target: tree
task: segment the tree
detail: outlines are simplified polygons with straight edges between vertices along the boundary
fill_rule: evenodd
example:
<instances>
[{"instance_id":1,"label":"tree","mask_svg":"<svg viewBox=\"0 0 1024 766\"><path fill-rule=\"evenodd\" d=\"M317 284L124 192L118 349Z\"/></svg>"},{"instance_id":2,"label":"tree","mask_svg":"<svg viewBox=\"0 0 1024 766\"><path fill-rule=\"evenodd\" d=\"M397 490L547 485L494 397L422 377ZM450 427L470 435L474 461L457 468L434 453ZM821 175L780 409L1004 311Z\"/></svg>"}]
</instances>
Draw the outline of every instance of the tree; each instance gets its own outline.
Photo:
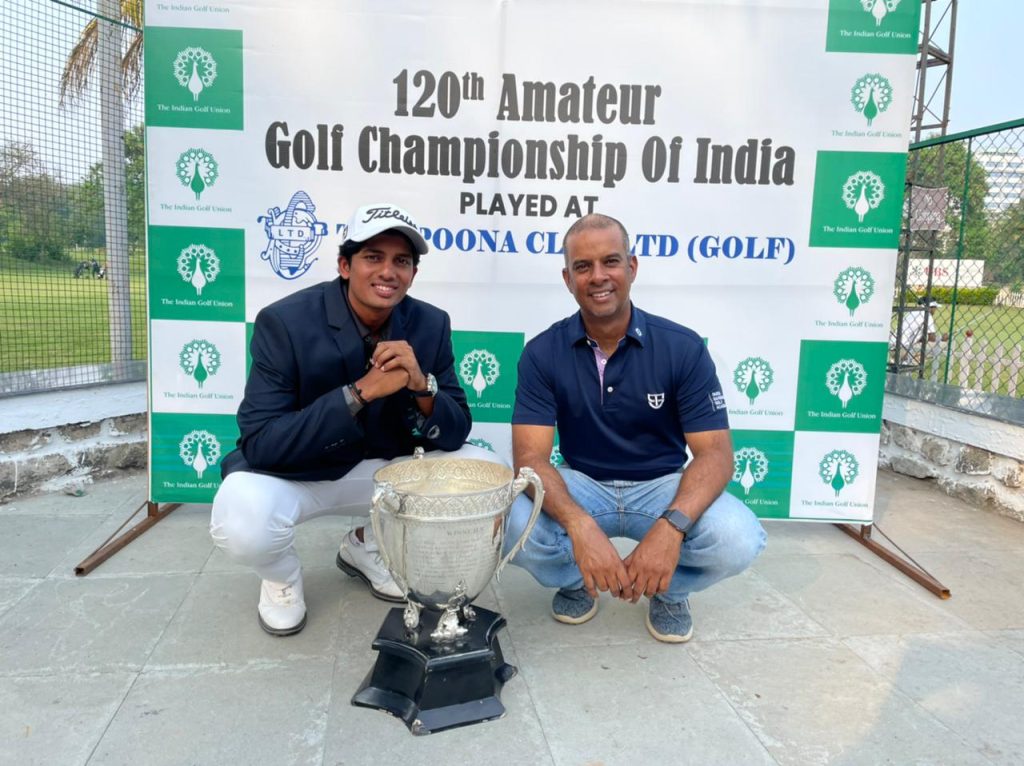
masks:
<instances>
[{"instance_id":1,"label":"tree","mask_svg":"<svg viewBox=\"0 0 1024 766\"><path fill-rule=\"evenodd\" d=\"M6 252L16 258L29 261L61 260L69 243L67 233L69 229L70 210L68 189L60 180L49 173L31 146L23 143L13 143L0 147L0 243Z\"/></svg>"},{"instance_id":2,"label":"tree","mask_svg":"<svg viewBox=\"0 0 1024 766\"><path fill-rule=\"evenodd\" d=\"M144 127L141 123L124 134L125 160L125 174L127 198L129 242L135 247L142 247L145 242L146 207L145 168L145 148Z\"/></svg>"},{"instance_id":3,"label":"tree","mask_svg":"<svg viewBox=\"0 0 1024 766\"><path fill-rule=\"evenodd\" d=\"M73 102L80 98L88 88L90 79L95 69L100 37L100 22L95 17L83 27L78 40L65 63L60 85L60 105ZM120 18L132 33L121 59L121 89L126 100L131 101L136 97L141 83L143 56L143 0L120 0Z\"/></svg>"},{"instance_id":4,"label":"tree","mask_svg":"<svg viewBox=\"0 0 1024 766\"><path fill-rule=\"evenodd\" d=\"M128 249L128 207L123 143L124 119L123 97L132 98L137 92L142 66L142 0L98 0L98 14L83 29L78 42L67 60L61 85L61 104L73 102L84 93L94 70L98 67L102 142L103 183L107 258L111 361L116 367L131 361L132 350ZM127 29L133 32L124 51L123 32ZM122 26L111 20L116 15L123 20Z\"/></svg>"},{"instance_id":5,"label":"tree","mask_svg":"<svg viewBox=\"0 0 1024 766\"><path fill-rule=\"evenodd\" d=\"M90 248L102 248L105 244L104 210L103 195L102 167L99 162L90 167L85 177L73 190L72 203L75 213L71 234L72 241L77 245Z\"/></svg>"},{"instance_id":6,"label":"tree","mask_svg":"<svg viewBox=\"0 0 1024 766\"><path fill-rule=\"evenodd\" d=\"M988 262L992 280L1002 285L1010 285L1019 289L1024 280L1024 200L1019 200L1001 212L995 220L992 227L992 254Z\"/></svg>"},{"instance_id":7,"label":"tree","mask_svg":"<svg viewBox=\"0 0 1024 766\"><path fill-rule=\"evenodd\" d=\"M0 189L5 189L17 178L40 174L44 172L43 164L38 158L33 147L26 143L15 142L4 145L0 151Z\"/></svg>"},{"instance_id":8,"label":"tree","mask_svg":"<svg viewBox=\"0 0 1024 766\"><path fill-rule=\"evenodd\" d=\"M968 168L966 142L953 142L912 151L908 159L908 181L917 185L948 188L950 202L946 214L947 229L939 240L939 246L935 256L941 258L957 258L962 215L965 206L963 258L987 260L991 253L991 234L989 221L984 202L989 189L987 171L973 156L970 161L970 178L964 179ZM964 193L965 179L967 184L966 203Z\"/></svg>"},{"instance_id":9,"label":"tree","mask_svg":"<svg viewBox=\"0 0 1024 766\"><path fill-rule=\"evenodd\" d=\"M123 134L126 203L127 211L127 240L131 248L139 248L145 243L145 169L144 126L140 124ZM78 201L81 206L83 215L90 223L95 221L96 210L99 214L100 239L91 246L103 245L102 231L104 197L103 176L103 166L100 161L91 166L79 189Z\"/></svg>"}]
</instances>

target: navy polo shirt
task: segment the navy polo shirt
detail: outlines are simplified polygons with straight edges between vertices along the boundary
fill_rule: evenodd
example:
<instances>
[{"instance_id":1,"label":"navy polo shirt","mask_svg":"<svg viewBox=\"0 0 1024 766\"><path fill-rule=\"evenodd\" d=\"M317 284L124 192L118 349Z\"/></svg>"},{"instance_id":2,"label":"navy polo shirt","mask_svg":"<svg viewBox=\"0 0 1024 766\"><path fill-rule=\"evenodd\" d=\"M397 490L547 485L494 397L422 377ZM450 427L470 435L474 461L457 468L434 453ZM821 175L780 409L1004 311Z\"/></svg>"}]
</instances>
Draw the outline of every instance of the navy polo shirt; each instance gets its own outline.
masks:
<instances>
[{"instance_id":1,"label":"navy polo shirt","mask_svg":"<svg viewBox=\"0 0 1024 766\"><path fill-rule=\"evenodd\" d=\"M645 481L680 470L686 460L684 434L729 428L726 407L714 365L703 341L693 330L633 307L629 329L605 367L603 387L600 382L594 352L579 312L554 324L527 344L519 363L513 425L558 426L560 451L570 467L596 479Z\"/></svg>"}]
</instances>

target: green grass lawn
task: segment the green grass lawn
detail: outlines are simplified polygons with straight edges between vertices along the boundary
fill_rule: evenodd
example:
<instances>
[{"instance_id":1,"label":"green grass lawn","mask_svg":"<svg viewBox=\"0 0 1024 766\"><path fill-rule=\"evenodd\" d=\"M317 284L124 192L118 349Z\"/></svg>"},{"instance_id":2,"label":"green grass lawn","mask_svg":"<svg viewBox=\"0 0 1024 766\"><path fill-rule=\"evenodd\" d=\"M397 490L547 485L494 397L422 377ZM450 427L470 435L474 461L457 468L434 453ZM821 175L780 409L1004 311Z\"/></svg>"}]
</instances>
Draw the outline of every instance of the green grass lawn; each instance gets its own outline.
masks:
<instances>
[{"instance_id":1,"label":"green grass lawn","mask_svg":"<svg viewBox=\"0 0 1024 766\"><path fill-rule=\"evenodd\" d=\"M936 310L938 331L949 336L953 340L948 373L946 369L945 347L942 356L938 361L937 379L955 385L966 383L966 388L1021 398L1024 394L1024 360L1021 349L1024 342L1024 309L988 306L957 306L954 314L952 309L944 306ZM965 340L969 331L972 339L970 349L973 360L969 362L964 360L959 352L966 353ZM962 381L961 374L967 364L967 381ZM996 380L996 368L1000 363L1002 367ZM953 332L949 330L951 316L953 320ZM940 311L946 312L944 316L939 316Z\"/></svg>"},{"instance_id":2,"label":"green grass lawn","mask_svg":"<svg viewBox=\"0 0 1024 766\"><path fill-rule=\"evenodd\" d=\"M924 377L960 386L962 371L966 364L970 374L965 387L986 392L1017 397L1024 397L1024 357L1020 356L1024 337L1024 309L992 306L956 306L944 305L936 309L935 318L936 333L951 337L952 352L949 359L949 370L946 374L947 343L943 342L940 355L927 359ZM963 359L968 347L966 341L969 332L971 337L970 350L974 360L968 362ZM1003 366L996 381L995 368L1001 359Z\"/></svg>"},{"instance_id":3,"label":"green grass lawn","mask_svg":"<svg viewBox=\"0 0 1024 766\"><path fill-rule=\"evenodd\" d=\"M3 341L0 345L0 372L44 369L110 361L108 302L108 281L87 276L75 279L73 273L78 260L88 260L94 257L103 264L106 253L82 250L75 254L76 260L59 263L31 263L0 254L0 324L3 328ZM146 359L145 261L142 251L132 255L130 261L130 280L133 359Z\"/></svg>"},{"instance_id":4,"label":"green grass lawn","mask_svg":"<svg viewBox=\"0 0 1024 766\"><path fill-rule=\"evenodd\" d=\"M1007 348L1024 343L1024 309L992 306L957 306L954 312L952 307L944 306L936 309L936 325L940 333L963 337L968 330L972 331L976 344L999 345ZM950 322L953 318L953 332L950 334Z\"/></svg>"},{"instance_id":5,"label":"green grass lawn","mask_svg":"<svg viewBox=\"0 0 1024 766\"><path fill-rule=\"evenodd\" d=\"M0 373L109 362L108 281L85 276L76 280L72 275L78 261L94 258L102 263L106 260L104 251L81 250L74 254L74 259L58 264L38 264L21 261L0 253L0 319L4 332L0 350ZM957 306L951 334L949 327L954 308L944 305L936 310L935 321L939 333L950 333L956 350L968 330L972 332L974 348L986 350L986 356L993 359L1000 354L1012 362L1015 351L1024 341L1024 309L983 306ZM145 307L145 256L140 250L131 256L130 267L133 359L146 359L147 333ZM983 364L981 381L972 380L972 387L1013 396L1024 396L1024 373L1014 378L1014 370L1006 365L997 383L993 381L992 362ZM950 383L958 383L961 363L954 358L948 379ZM931 360L925 373L929 375L935 362ZM1010 391L1010 383L1015 380L1019 383ZM939 362L944 367L944 355Z\"/></svg>"}]
</instances>

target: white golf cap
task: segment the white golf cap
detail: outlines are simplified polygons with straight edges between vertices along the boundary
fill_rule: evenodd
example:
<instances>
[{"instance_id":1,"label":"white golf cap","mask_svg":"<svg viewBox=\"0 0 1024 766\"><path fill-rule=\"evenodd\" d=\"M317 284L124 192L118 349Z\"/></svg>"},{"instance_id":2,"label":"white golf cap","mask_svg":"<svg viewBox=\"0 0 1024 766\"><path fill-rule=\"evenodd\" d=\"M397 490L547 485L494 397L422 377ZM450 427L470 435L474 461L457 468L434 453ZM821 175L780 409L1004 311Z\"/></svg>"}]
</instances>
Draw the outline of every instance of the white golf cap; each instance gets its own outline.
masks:
<instances>
[{"instance_id":1,"label":"white golf cap","mask_svg":"<svg viewBox=\"0 0 1024 766\"><path fill-rule=\"evenodd\" d=\"M343 243L351 241L362 243L387 230L397 230L410 239L416 252L421 255L428 252L427 244L414 220L408 212L394 204L386 203L377 203L360 207L355 211L346 228L346 234Z\"/></svg>"}]
</instances>

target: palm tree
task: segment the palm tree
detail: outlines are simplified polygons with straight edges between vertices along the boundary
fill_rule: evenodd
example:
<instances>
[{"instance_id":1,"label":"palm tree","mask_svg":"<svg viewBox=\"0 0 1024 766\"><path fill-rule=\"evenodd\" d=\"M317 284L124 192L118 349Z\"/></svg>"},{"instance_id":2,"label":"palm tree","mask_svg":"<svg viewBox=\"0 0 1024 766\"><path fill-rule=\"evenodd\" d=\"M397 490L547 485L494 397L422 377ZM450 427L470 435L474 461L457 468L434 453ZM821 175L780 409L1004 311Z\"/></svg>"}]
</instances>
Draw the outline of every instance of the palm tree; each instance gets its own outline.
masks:
<instances>
[{"instance_id":1,"label":"palm tree","mask_svg":"<svg viewBox=\"0 0 1024 766\"><path fill-rule=\"evenodd\" d=\"M130 100L137 94L141 80L143 39L142 26L142 0L98 0L98 13L83 29L65 65L60 88L61 106L75 101L84 94L94 70L98 67L101 125L103 182L107 263L108 310L111 357L114 380L127 378L132 352L128 245L128 218L125 176L124 117L124 99ZM130 30L133 35L123 56L123 33Z\"/></svg>"},{"instance_id":2,"label":"palm tree","mask_svg":"<svg viewBox=\"0 0 1024 766\"><path fill-rule=\"evenodd\" d=\"M99 18L93 18L83 27L76 44L66 61L60 84L60 105L76 101L87 89L90 76L93 72L100 33ZM133 33L121 60L121 89L126 101L132 101L136 96L141 85L143 55L143 0L120 0L120 24L124 29Z\"/></svg>"}]
</instances>

